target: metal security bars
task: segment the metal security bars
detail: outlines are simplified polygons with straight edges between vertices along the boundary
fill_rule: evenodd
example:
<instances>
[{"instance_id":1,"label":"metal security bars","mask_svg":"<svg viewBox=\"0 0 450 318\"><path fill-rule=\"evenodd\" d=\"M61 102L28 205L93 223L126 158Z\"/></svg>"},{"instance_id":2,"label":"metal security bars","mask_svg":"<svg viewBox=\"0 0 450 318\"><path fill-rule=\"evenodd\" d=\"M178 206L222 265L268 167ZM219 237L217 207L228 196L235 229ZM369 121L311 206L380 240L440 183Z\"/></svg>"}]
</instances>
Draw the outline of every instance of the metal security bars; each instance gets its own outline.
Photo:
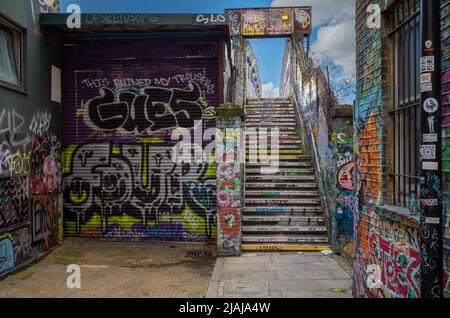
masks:
<instances>
[{"instance_id":1,"label":"metal security bars","mask_svg":"<svg viewBox=\"0 0 450 318\"><path fill-rule=\"evenodd\" d=\"M420 126L421 125L420 110L420 57L421 53L420 36L420 0L403 0L394 5L390 12L392 31L390 35L392 43L392 58L393 86L392 99L393 103L391 112L393 127L393 171L392 176L394 193L393 204L409 208L417 201L417 195L419 191Z\"/></svg>"}]
</instances>

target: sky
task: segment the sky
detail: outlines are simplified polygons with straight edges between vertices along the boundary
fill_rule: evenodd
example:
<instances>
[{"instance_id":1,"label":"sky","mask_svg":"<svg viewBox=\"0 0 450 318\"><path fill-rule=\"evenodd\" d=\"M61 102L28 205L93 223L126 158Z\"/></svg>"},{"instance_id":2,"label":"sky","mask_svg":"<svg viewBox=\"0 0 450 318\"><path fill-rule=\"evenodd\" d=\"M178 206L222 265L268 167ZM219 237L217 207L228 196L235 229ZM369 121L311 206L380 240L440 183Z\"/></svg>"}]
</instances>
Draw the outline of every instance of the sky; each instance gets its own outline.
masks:
<instances>
[{"instance_id":1,"label":"sky","mask_svg":"<svg viewBox=\"0 0 450 318\"><path fill-rule=\"evenodd\" d=\"M312 53L319 58L328 57L338 68L334 80L338 80L342 77L350 76L355 73L355 21L355 0L238 0L117 0L61 0L61 11L65 12L68 5L74 3L79 5L82 13L114 13L118 12L135 13L223 13L225 8L269 7L312 5L313 9ZM257 60L260 73L264 97L274 97L278 95L282 58L285 39L260 39L251 41ZM353 97L349 97L346 102L352 102Z\"/></svg>"}]
</instances>

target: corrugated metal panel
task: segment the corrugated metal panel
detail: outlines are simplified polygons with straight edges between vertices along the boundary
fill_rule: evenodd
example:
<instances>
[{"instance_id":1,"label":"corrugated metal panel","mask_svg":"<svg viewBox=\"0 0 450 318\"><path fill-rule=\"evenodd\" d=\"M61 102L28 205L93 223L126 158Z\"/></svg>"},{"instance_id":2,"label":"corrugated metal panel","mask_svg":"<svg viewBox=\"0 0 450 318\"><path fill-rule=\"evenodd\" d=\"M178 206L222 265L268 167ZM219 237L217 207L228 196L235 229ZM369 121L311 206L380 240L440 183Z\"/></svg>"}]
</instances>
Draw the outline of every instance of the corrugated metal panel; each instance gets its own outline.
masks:
<instances>
[{"instance_id":1,"label":"corrugated metal panel","mask_svg":"<svg viewBox=\"0 0 450 318\"><path fill-rule=\"evenodd\" d=\"M170 139L175 128L187 128L192 132L194 126L206 129L215 126L215 108L219 103L222 89L219 85L219 43L214 41L166 42L135 41L114 43L78 43L65 47L64 101L65 113L64 167L65 179L64 208L66 235L87 236L109 239L193 241L214 239L216 234L216 198L215 165L206 163L175 163L172 148L176 143ZM196 121L202 121L202 125L196 125ZM209 141L203 141L203 147L207 145Z\"/></svg>"}]
</instances>

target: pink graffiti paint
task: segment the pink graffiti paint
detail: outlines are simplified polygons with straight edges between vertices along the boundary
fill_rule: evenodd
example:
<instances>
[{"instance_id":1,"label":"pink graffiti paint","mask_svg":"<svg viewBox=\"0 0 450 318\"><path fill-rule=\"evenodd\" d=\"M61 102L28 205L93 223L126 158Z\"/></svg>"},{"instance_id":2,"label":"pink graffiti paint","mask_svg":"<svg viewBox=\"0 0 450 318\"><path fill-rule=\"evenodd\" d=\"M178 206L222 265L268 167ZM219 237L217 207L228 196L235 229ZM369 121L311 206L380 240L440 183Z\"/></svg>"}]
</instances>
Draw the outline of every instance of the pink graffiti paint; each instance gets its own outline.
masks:
<instances>
[{"instance_id":1,"label":"pink graffiti paint","mask_svg":"<svg viewBox=\"0 0 450 318\"><path fill-rule=\"evenodd\" d=\"M416 297L420 297L420 291L417 280L416 274L418 273L420 265L420 253L416 250L406 245L393 244L392 242L386 240L374 232L371 232L369 237L370 255L381 267L381 275L382 285L393 294L397 296L407 298Z\"/></svg>"}]
</instances>

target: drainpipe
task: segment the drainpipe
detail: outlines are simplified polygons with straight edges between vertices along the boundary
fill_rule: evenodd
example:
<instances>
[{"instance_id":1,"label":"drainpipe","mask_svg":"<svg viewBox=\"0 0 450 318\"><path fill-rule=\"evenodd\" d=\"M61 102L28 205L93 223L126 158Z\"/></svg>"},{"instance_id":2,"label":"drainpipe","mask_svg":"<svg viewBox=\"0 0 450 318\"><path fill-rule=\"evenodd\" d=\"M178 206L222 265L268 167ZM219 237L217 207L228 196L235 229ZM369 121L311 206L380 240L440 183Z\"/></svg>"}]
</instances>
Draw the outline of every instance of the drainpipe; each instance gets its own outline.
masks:
<instances>
[{"instance_id":1,"label":"drainpipe","mask_svg":"<svg viewBox=\"0 0 450 318\"><path fill-rule=\"evenodd\" d=\"M420 161L421 175L420 182L421 186L420 201L421 218L420 235L421 269L421 298L443 298L443 222L442 185L442 154L441 107L440 103L441 91L441 70L440 1L432 0L421 0L421 35L422 55L420 63L421 79L421 155Z\"/></svg>"}]
</instances>

